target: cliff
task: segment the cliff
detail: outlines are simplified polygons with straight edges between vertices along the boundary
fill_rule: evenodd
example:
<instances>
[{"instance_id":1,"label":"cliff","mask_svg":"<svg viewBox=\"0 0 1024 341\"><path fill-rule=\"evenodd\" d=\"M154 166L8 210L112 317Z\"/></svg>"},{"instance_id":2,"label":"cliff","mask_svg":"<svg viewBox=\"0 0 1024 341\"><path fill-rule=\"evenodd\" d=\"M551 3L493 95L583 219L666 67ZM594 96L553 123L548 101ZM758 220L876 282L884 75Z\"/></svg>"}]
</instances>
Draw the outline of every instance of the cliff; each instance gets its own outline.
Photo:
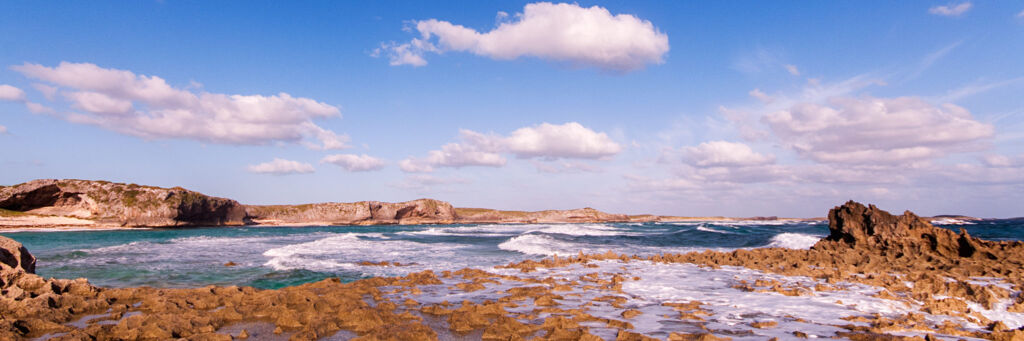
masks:
<instances>
[{"instance_id":1,"label":"cliff","mask_svg":"<svg viewBox=\"0 0 1024 341\"><path fill-rule=\"evenodd\" d=\"M532 223L582 223L773 219L760 217L738 219L719 217L689 217L611 214L590 208L528 212L475 208L454 208L450 203L432 199L423 199L394 203L367 201L348 203L319 203L296 205L243 205L233 200L213 197L178 187L166 188L103 181L42 179L11 186L0 186L0 227L137 227L221 226L255 224L266 225L346 225Z\"/></svg>"},{"instance_id":2,"label":"cliff","mask_svg":"<svg viewBox=\"0 0 1024 341\"><path fill-rule=\"evenodd\" d=\"M245 225L245 208L234 200L212 197L178 187L164 188L100 181L43 179L12 186L0 188L0 209L42 216L56 216L71 217L103 225L164 227L171 226L219 225Z\"/></svg>"},{"instance_id":3,"label":"cliff","mask_svg":"<svg viewBox=\"0 0 1024 341\"><path fill-rule=\"evenodd\" d=\"M588 208L565 210L549 210L533 212L517 211L506 211L477 208L456 208L460 223L572 223L595 222L626 222L631 221L629 216L620 214L611 214Z\"/></svg>"},{"instance_id":4,"label":"cliff","mask_svg":"<svg viewBox=\"0 0 1024 341\"><path fill-rule=\"evenodd\" d=\"M324 203L297 205L249 205L245 206L247 214L254 223L263 224L314 224L337 225L434 224L451 224L458 221L456 211L449 203L432 199L419 199L411 201L396 203L369 201L350 203Z\"/></svg>"}]
</instances>

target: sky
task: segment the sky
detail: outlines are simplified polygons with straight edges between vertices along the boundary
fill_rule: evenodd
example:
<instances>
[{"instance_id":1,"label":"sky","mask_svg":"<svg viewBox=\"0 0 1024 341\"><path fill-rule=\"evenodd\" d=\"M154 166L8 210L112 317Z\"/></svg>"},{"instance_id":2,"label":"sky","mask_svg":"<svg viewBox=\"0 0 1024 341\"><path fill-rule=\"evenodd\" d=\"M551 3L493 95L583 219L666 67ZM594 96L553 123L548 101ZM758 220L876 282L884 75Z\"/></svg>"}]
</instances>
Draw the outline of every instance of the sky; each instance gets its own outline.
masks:
<instances>
[{"instance_id":1,"label":"sky","mask_svg":"<svg viewBox=\"0 0 1024 341\"><path fill-rule=\"evenodd\" d=\"M426 197L448 201L456 206L532 210L591 207L610 212L636 214L819 217L849 199L866 202L894 212L911 210L922 215L961 214L985 217L1024 217L1024 2L833 1L825 2L686 1L534 2L492 1L400 2L219 2L166 0L109 2L0 2L0 184L10 185L41 178L96 179L170 187L178 186L251 204L411 200Z\"/></svg>"}]
</instances>

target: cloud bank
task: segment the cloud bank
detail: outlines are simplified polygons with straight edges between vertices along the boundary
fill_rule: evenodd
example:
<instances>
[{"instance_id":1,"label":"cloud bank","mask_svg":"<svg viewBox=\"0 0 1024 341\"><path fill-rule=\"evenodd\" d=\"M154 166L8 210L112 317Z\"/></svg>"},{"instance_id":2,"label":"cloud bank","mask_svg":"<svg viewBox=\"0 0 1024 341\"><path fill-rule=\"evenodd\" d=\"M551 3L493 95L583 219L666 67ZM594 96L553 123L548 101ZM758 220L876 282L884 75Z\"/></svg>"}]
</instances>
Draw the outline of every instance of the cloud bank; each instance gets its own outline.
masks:
<instances>
[{"instance_id":1,"label":"cloud bank","mask_svg":"<svg viewBox=\"0 0 1024 341\"><path fill-rule=\"evenodd\" d=\"M532 57L607 70L628 71L641 69L650 64L660 64L669 50L668 36L660 31L649 21L627 14L613 14L605 8L597 6L586 8L574 4L538 2L525 5L522 13L516 14L514 20L501 23L491 31L479 32L471 28L445 21L434 19L415 21L410 29L414 29L421 36L405 43L384 43L375 52L376 56L387 55L391 65L422 66L428 64L424 57L427 53L466 52L498 60L513 60L522 57Z\"/></svg>"},{"instance_id":2,"label":"cloud bank","mask_svg":"<svg viewBox=\"0 0 1024 341\"><path fill-rule=\"evenodd\" d=\"M227 94L194 91L173 87L160 77L135 74L131 71L103 68L93 64L61 62L56 68L27 63L10 67L29 78L48 83L41 86L66 101L79 112L66 117L69 121L94 125L118 132L147 139L176 138L223 144L260 145L276 142L302 143L313 149L339 149L347 147L348 138L314 124L313 119L339 117L341 111L336 107L307 98L295 97L283 92L272 96Z\"/></svg>"},{"instance_id":3,"label":"cloud bank","mask_svg":"<svg viewBox=\"0 0 1024 341\"><path fill-rule=\"evenodd\" d=\"M857 98L837 97L829 100L827 104L799 103L788 109L769 114L762 118L777 138L803 156L822 163L868 164L909 162L937 158L953 152L969 150L978 141L994 136L994 127L974 120L969 111L954 104L933 105L915 97L882 98L866 97Z\"/></svg>"}]
</instances>

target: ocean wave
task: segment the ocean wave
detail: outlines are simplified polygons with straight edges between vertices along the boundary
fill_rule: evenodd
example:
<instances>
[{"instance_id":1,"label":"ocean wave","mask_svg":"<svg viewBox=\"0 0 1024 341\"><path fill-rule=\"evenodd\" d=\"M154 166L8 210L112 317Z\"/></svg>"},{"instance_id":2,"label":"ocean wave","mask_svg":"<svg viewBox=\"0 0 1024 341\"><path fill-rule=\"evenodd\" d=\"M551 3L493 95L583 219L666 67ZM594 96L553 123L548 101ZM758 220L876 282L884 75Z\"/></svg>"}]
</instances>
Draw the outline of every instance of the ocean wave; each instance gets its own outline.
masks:
<instances>
[{"instance_id":1,"label":"ocean wave","mask_svg":"<svg viewBox=\"0 0 1024 341\"><path fill-rule=\"evenodd\" d=\"M700 231L717 233L724 234L736 234L732 232L718 230L708 227L705 225L701 225L696 228L696 230Z\"/></svg>"},{"instance_id":2,"label":"ocean wave","mask_svg":"<svg viewBox=\"0 0 1024 341\"><path fill-rule=\"evenodd\" d=\"M585 253L590 253L588 248L580 244L561 241L546 235L536 234L528 234L514 237L498 245L499 249L510 251L519 252L524 254L550 256L554 255L565 256L574 255L581 251Z\"/></svg>"},{"instance_id":3,"label":"ocean wave","mask_svg":"<svg viewBox=\"0 0 1024 341\"><path fill-rule=\"evenodd\" d=\"M379 233L346 233L303 243L294 244L273 248L263 252L263 256L271 258L264 264L276 270L305 269L315 271L329 271L341 269L353 269L359 267L354 263L361 261L382 262L382 261L407 263L442 264L456 257L454 250L464 247L463 245L442 243L422 243L404 240L386 239L374 239L384 237Z\"/></svg>"},{"instance_id":4,"label":"ocean wave","mask_svg":"<svg viewBox=\"0 0 1024 341\"><path fill-rule=\"evenodd\" d=\"M532 232L550 234L560 234L578 236L607 236L630 235L634 234L612 226L593 224L582 225L572 224L558 224L556 225L550 225L544 228L528 231L526 232L528 233Z\"/></svg>"},{"instance_id":5,"label":"ocean wave","mask_svg":"<svg viewBox=\"0 0 1024 341\"><path fill-rule=\"evenodd\" d=\"M808 249L816 243L822 238L821 236L797 233L782 233L772 237L767 247L776 247L794 249Z\"/></svg>"},{"instance_id":6,"label":"ocean wave","mask_svg":"<svg viewBox=\"0 0 1024 341\"><path fill-rule=\"evenodd\" d=\"M958 219L950 218L944 218L940 219L935 219L930 221L931 224L938 225L974 225L977 223L969 221Z\"/></svg>"}]
</instances>

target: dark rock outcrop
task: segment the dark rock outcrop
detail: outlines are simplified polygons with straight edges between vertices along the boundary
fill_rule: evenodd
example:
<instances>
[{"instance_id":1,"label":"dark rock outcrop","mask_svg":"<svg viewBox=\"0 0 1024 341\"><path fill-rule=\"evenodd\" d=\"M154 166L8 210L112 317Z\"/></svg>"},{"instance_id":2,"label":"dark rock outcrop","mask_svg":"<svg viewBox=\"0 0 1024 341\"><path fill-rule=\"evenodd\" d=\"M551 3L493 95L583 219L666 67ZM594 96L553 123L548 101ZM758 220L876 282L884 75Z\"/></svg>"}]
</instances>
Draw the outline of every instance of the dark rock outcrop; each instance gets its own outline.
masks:
<instances>
[{"instance_id":1,"label":"dark rock outcrop","mask_svg":"<svg viewBox=\"0 0 1024 341\"><path fill-rule=\"evenodd\" d=\"M42 179L0 189L0 209L10 210L42 215L68 216L92 220L100 224L130 226L152 226L241 225L245 223L245 208L234 200L212 197L178 187L165 188L99 181Z\"/></svg>"},{"instance_id":2,"label":"dark rock outcrop","mask_svg":"<svg viewBox=\"0 0 1024 341\"><path fill-rule=\"evenodd\" d=\"M907 210L903 215L895 216L872 205L867 206L851 201L829 211L830 235L816 245L815 248L833 248L841 246L869 251L873 253L900 255L922 255L946 259L971 258L994 260L1010 249L1020 249L1019 242L1013 243L986 241L971 237L963 228L959 233L933 226L926 220Z\"/></svg>"}]
</instances>

